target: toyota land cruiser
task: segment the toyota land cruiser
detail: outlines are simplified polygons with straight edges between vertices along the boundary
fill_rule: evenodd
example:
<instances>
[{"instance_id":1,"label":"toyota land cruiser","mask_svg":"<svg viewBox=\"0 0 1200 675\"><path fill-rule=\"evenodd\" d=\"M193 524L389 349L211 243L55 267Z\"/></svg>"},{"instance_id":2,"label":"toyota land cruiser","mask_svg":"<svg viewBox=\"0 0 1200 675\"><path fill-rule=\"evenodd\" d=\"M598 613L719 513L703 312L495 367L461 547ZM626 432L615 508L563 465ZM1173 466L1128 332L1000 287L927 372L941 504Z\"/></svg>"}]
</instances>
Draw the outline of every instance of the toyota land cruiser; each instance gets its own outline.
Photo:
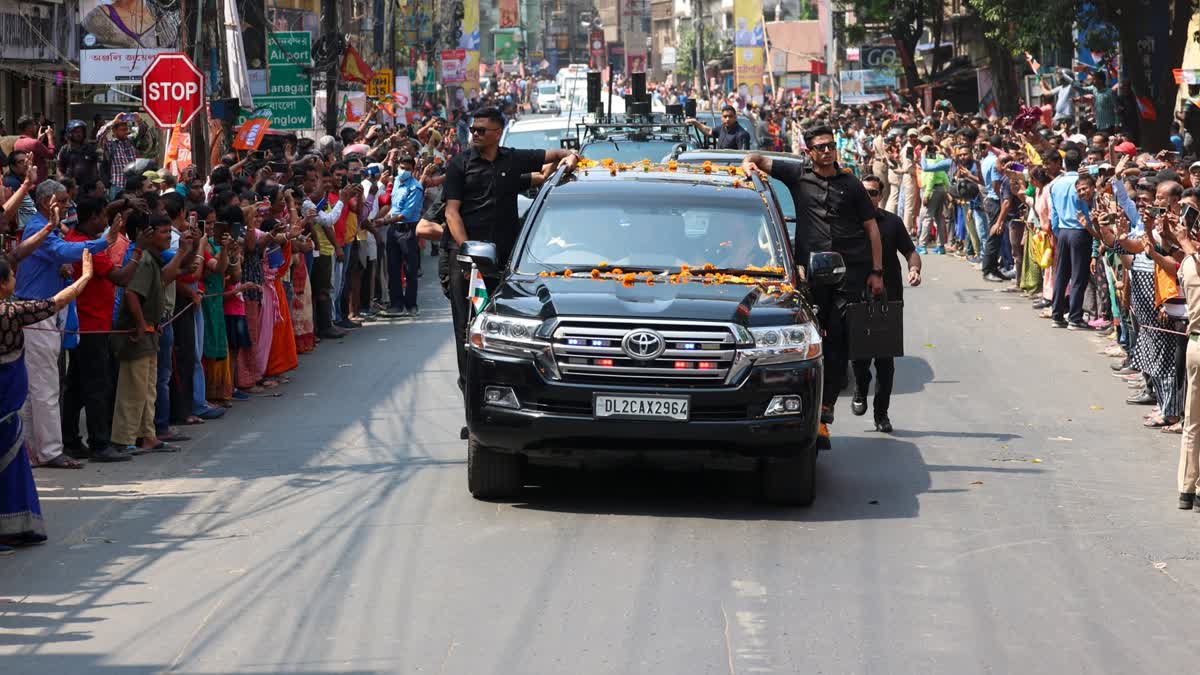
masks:
<instances>
[{"instance_id":1,"label":"toyota land cruiser","mask_svg":"<svg viewBox=\"0 0 1200 675\"><path fill-rule=\"evenodd\" d=\"M822 382L822 342L805 282L801 281L778 202L759 178L728 167L583 162L572 175L561 172L547 182L530 208L509 265L497 270L494 246L484 242L466 242L460 255L491 277L491 296L469 326L466 383L469 489L476 498L512 497L523 487L523 468L529 461L580 464L617 460L750 466L760 471L764 498L772 502L807 505L814 499L817 431ZM837 283L843 270L837 254L819 254L808 265L809 283Z\"/></svg>"}]
</instances>

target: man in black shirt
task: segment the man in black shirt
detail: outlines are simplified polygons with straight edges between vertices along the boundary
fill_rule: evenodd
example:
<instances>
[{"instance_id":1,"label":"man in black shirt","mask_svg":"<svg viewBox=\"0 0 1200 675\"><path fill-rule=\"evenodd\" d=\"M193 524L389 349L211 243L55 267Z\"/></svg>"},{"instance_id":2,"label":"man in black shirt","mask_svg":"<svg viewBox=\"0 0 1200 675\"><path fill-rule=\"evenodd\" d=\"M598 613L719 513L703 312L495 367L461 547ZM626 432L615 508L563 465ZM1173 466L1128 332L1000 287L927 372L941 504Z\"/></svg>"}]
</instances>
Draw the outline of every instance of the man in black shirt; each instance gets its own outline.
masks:
<instances>
[{"instance_id":1,"label":"man in black shirt","mask_svg":"<svg viewBox=\"0 0 1200 675\"><path fill-rule=\"evenodd\" d=\"M721 111L722 125L719 129L713 129L694 118L687 119L688 124L698 129L705 138L717 138L717 149L732 149L749 150L751 139L749 133L739 125L736 110L731 106L726 105Z\"/></svg>"},{"instance_id":2,"label":"man in black shirt","mask_svg":"<svg viewBox=\"0 0 1200 675\"><path fill-rule=\"evenodd\" d=\"M565 150L523 150L500 147L499 142L505 123L503 114L496 108L484 108L475 113L470 127L471 147L458 155L449 163L443 188L446 227L442 255L447 256L450 300L459 368L459 384L461 389L465 359L464 344L468 319L467 282L468 267L457 262L458 246L469 240L491 241L496 244L499 267L505 267L516 241L520 226L516 196L530 185L527 174L540 172L546 163L564 163L569 171L573 170L579 158L577 153Z\"/></svg>"},{"instance_id":3,"label":"man in black shirt","mask_svg":"<svg viewBox=\"0 0 1200 675\"><path fill-rule=\"evenodd\" d=\"M748 154L741 167L748 173L766 173L778 179L788 187L796 207L796 234L794 246L798 256L806 250L813 252L838 252L843 258L847 271L840 285L811 288L813 298L818 307L818 319L825 332L825 368L819 447L829 447L828 424L833 422L836 401L846 382L848 366L848 350L844 309L847 304L862 300L866 291L878 296L883 290L882 250L876 219L876 210L861 182L837 164L837 148L832 128L819 126L805 131L804 138L812 163L811 169L797 163L774 162L768 157L755 153ZM808 261L797 257L797 264L806 270Z\"/></svg>"},{"instance_id":4,"label":"man in black shirt","mask_svg":"<svg viewBox=\"0 0 1200 675\"><path fill-rule=\"evenodd\" d=\"M921 284L921 259L900 217L893 213L881 209L882 181L877 176L869 175L861 180L875 207L883 257L883 279L886 298L890 300L903 300L903 284L899 258L904 258L907 263L907 278L910 285L915 287ZM871 381L871 365L873 360L877 378L873 406L876 430L886 433L893 431L888 414L895 370L894 359L890 357L878 358L852 361L856 387L850 408L854 415L864 415L867 409L866 397Z\"/></svg>"}]
</instances>

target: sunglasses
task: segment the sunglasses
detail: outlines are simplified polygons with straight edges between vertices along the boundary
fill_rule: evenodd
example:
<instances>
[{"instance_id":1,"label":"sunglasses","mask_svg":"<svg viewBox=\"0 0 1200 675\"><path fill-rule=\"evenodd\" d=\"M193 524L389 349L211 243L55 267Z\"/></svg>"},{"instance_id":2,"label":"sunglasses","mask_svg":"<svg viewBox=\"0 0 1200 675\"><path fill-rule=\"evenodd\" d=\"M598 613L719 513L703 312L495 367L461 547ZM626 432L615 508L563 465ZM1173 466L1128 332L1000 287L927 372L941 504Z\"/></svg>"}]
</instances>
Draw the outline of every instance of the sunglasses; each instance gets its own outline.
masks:
<instances>
[{"instance_id":1,"label":"sunglasses","mask_svg":"<svg viewBox=\"0 0 1200 675\"><path fill-rule=\"evenodd\" d=\"M872 197L876 197L881 194L881 190L873 188L866 188L868 195Z\"/></svg>"},{"instance_id":2,"label":"sunglasses","mask_svg":"<svg viewBox=\"0 0 1200 675\"><path fill-rule=\"evenodd\" d=\"M469 130L472 135L483 135L491 131L498 130L485 127L470 127Z\"/></svg>"},{"instance_id":3,"label":"sunglasses","mask_svg":"<svg viewBox=\"0 0 1200 675\"><path fill-rule=\"evenodd\" d=\"M809 146L810 150L817 152L826 152L834 150L836 148L836 144L832 142L826 142L828 143L815 144Z\"/></svg>"}]
</instances>

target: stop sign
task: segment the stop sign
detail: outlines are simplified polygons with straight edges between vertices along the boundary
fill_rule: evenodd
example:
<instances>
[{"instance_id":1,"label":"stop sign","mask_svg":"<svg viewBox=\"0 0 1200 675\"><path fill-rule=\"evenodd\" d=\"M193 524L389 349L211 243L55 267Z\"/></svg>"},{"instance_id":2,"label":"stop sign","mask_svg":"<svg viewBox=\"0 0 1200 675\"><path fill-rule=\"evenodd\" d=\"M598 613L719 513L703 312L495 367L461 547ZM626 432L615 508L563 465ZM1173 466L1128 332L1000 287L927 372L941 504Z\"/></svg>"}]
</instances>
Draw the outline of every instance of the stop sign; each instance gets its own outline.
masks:
<instances>
[{"instance_id":1,"label":"stop sign","mask_svg":"<svg viewBox=\"0 0 1200 675\"><path fill-rule=\"evenodd\" d=\"M159 127L173 127L177 120L183 125L188 125L204 104L204 76L184 53L162 53L155 57L142 76L143 104L146 111Z\"/></svg>"}]
</instances>

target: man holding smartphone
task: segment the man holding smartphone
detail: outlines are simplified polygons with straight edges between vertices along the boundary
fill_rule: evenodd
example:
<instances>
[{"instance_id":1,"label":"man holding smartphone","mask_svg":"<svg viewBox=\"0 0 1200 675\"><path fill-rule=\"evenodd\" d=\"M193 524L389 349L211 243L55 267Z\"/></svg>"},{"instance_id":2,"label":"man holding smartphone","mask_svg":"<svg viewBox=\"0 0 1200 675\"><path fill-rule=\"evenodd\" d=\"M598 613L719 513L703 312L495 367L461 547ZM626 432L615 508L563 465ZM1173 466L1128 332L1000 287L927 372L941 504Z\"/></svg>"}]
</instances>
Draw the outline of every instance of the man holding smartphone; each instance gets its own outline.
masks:
<instances>
[{"instance_id":1,"label":"man holding smartphone","mask_svg":"<svg viewBox=\"0 0 1200 675\"><path fill-rule=\"evenodd\" d=\"M130 138L130 115L126 113L120 113L109 122L99 129L97 133L97 143L109 165L109 199L114 199L124 190L126 180L125 168L137 159L137 152Z\"/></svg>"}]
</instances>

